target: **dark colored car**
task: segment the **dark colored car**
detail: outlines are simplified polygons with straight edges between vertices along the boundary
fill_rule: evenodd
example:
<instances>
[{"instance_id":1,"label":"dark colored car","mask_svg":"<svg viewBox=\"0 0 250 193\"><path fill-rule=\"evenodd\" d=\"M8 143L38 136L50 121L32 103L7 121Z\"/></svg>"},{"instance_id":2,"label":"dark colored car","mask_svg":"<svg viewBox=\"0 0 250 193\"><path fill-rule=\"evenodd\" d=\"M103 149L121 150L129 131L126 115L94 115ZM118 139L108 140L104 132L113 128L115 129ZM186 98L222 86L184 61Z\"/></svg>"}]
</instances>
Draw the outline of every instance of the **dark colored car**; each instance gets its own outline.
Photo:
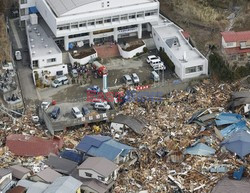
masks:
<instances>
[{"instance_id":1,"label":"dark colored car","mask_svg":"<svg viewBox=\"0 0 250 193\"><path fill-rule=\"evenodd\" d=\"M59 114L60 114L60 107L55 106L51 113L51 117L54 119L57 119Z\"/></svg>"},{"instance_id":2,"label":"dark colored car","mask_svg":"<svg viewBox=\"0 0 250 193\"><path fill-rule=\"evenodd\" d=\"M82 113L84 116L90 113L90 111L87 107L83 106L82 109Z\"/></svg>"},{"instance_id":3,"label":"dark colored car","mask_svg":"<svg viewBox=\"0 0 250 193\"><path fill-rule=\"evenodd\" d=\"M94 86L88 88L87 91L87 92L94 93L96 94L100 92L100 88L98 86L94 85Z\"/></svg>"}]
</instances>

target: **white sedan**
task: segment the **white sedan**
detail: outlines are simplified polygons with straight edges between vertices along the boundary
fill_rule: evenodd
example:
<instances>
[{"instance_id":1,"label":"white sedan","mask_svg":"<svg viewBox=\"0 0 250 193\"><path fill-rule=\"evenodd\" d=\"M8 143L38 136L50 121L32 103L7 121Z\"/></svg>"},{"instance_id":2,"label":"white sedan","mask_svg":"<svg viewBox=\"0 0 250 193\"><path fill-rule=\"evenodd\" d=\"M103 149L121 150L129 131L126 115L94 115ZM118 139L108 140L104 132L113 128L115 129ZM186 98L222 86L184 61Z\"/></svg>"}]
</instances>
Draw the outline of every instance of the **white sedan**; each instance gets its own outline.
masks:
<instances>
[{"instance_id":1,"label":"white sedan","mask_svg":"<svg viewBox=\"0 0 250 193\"><path fill-rule=\"evenodd\" d=\"M16 51L15 54L15 59L18 61L22 60L22 58L21 51Z\"/></svg>"}]
</instances>

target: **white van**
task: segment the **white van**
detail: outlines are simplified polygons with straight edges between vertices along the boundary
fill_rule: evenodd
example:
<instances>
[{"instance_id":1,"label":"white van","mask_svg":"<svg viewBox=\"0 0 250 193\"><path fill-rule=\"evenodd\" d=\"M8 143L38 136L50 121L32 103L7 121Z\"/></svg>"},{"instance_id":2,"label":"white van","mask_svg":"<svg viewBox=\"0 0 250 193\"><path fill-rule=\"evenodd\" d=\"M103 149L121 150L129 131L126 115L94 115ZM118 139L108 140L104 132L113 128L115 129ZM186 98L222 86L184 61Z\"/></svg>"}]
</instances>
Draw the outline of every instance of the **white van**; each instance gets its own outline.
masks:
<instances>
[{"instance_id":1,"label":"white van","mask_svg":"<svg viewBox=\"0 0 250 193\"><path fill-rule=\"evenodd\" d=\"M56 88L62 85L68 84L69 82L67 77L66 76L62 76L57 78L52 82L52 87Z\"/></svg>"},{"instance_id":2,"label":"white van","mask_svg":"<svg viewBox=\"0 0 250 193\"><path fill-rule=\"evenodd\" d=\"M154 81L155 82L161 81L160 80L160 78L158 74L154 71L151 72L151 77Z\"/></svg>"},{"instance_id":3,"label":"white van","mask_svg":"<svg viewBox=\"0 0 250 193\"><path fill-rule=\"evenodd\" d=\"M151 67L162 65L164 65L162 61L159 59L153 59L155 60L151 60L150 63Z\"/></svg>"}]
</instances>

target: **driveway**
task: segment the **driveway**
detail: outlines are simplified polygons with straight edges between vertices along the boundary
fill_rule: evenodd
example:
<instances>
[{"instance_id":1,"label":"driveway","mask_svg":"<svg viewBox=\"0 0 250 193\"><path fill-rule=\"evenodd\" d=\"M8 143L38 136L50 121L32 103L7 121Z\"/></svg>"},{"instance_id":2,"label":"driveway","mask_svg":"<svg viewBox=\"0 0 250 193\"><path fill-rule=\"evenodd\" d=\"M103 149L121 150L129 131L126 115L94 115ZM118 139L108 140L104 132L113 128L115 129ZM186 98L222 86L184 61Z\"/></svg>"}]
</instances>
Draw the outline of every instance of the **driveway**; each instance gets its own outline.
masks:
<instances>
[{"instance_id":1,"label":"driveway","mask_svg":"<svg viewBox=\"0 0 250 193\"><path fill-rule=\"evenodd\" d=\"M16 19L10 19L10 38L12 41L13 50L13 54L14 54L16 50L20 50L22 54L22 60L20 61L16 61L16 68L18 75L20 86L24 100L25 105L35 105L38 101L38 97L37 92L32 79L32 71L29 66L30 64L30 59L29 55L27 42L26 33L24 29L21 30L18 25L19 25L19 21L16 17Z\"/></svg>"}]
</instances>

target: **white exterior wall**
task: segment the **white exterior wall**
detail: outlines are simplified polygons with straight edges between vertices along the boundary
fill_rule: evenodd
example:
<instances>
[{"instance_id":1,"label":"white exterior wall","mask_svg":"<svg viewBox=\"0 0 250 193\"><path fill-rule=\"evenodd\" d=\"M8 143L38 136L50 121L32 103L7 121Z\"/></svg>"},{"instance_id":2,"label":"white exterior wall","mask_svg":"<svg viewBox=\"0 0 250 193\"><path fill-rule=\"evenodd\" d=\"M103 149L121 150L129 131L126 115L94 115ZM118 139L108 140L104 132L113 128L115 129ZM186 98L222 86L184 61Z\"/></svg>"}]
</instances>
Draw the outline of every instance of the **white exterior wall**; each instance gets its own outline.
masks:
<instances>
[{"instance_id":1,"label":"white exterior wall","mask_svg":"<svg viewBox=\"0 0 250 193\"><path fill-rule=\"evenodd\" d=\"M35 0L36 2L36 6L39 12L42 16L44 20L45 20L47 24L50 28L53 33L56 34L56 27L57 29L56 24L57 26L56 21L56 19L53 13L46 3L44 1L46 0Z\"/></svg>"},{"instance_id":2,"label":"white exterior wall","mask_svg":"<svg viewBox=\"0 0 250 193\"><path fill-rule=\"evenodd\" d=\"M224 38L222 36L222 44L223 48L232 48L237 47L237 43L235 42L225 42Z\"/></svg>"},{"instance_id":3,"label":"white exterior wall","mask_svg":"<svg viewBox=\"0 0 250 193\"><path fill-rule=\"evenodd\" d=\"M118 27L144 23L156 21L158 20L159 8L159 2L154 2L142 4L134 4L132 7L128 5L135 0L129 0L129 2L125 1L121 0L119 1L117 0L110 2L110 5L115 3L116 9L104 9L98 10L98 7L100 7L102 1L99 1L92 3L79 7L79 10L88 10L88 12L80 14L77 8L67 13L67 16L61 17L57 17L53 14L51 10L45 1L46 0L36 0L36 4L37 8L44 19L48 24L52 31L56 37L62 37L81 33L90 32ZM157 10L157 15L150 16L143 18L134 19L130 19L123 21L119 21L102 24L97 24L93 26L83 27L79 27L74 29L62 30L57 30L57 25L62 25L86 21L98 19L114 16L145 11L149 11L150 10ZM120 7L125 4L128 6Z\"/></svg>"},{"instance_id":4,"label":"white exterior wall","mask_svg":"<svg viewBox=\"0 0 250 193\"><path fill-rule=\"evenodd\" d=\"M62 64L62 53L52 54L54 53L49 54L49 52L46 56L38 57L40 56L36 57L31 54L31 67L33 70L33 66L32 62L36 60L38 60L38 68L41 68L48 67L60 64ZM47 60L50 59L51 59L54 58L57 60L54 62L49 62L48 64Z\"/></svg>"},{"instance_id":5,"label":"white exterior wall","mask_svg":"<svg viewBox=\"0 0 250 193\"><path fill-rule=\"evenodd\" d=\"M27 20L29 19L29 12L28 8L31 7L35 6L35 0L27 0L27 3L23 4L21 4L21 0L19 0L19 9L20 21ZM23 16L21 16L21 9L25 9L25 15Z\"/></svg>"},{"instance_id":6,"label":"white exterior wall","mask_svg":"<svg viewBox=\"0 0 250 193\"><path fill-rule=\"evenodd\" d=\"M73 65L75 62L80 63L78 64L84 65L88 63L89 63L89 61L98 57L97 53L91 55L81 59L74 59L69 51L68 55L69 54L70 63Z\"/></svg>"},{"instance_id":7,"label":"white exterior wall","mask_svg":"<svg viewBox=\"0 0 250 193\"><path fill-rule=\"evenodd\" d=\"M121 45L118 45L118 49L120 53L120 55L124 58L134 58L132 57L136 56L137 53L141 53L143 52L143 48L147 46L145 45L144 45L133 50L129 51L125 51L119 46Z\"/></svg>"},{"instance_id":8,"label":"white exterior wall","mask_svg":"<svg viewBox=\"0 0 250 193\"><path fill-rule=\"evenodd\" d=\"M174 64L175 66L175 72L181 80L197 77L203 74L208 74L208 62L207 60L203 60L205 61L203 62L198 65L203 65L203 71L202 71L191 73L186 74L185 71L186 68L191 67L198 66L196 65L185 65L185 63L181 63L175 56L174 54L165 42L156 31L153 26L152 33L153 31L153 38L156 46L159 51L160 47L162 47L163 48L165 52ZM195 48L192 49L198 53L201 53ZM183 35L182 35L184 39L185 39ZM190 46L191 48L191 45Z\"/></svg>"},{"instance_id":9,"label":"white exterior wall","mask_svg":"<svg viewBox=\"0 0 250 193\"><path fill-rule=\"evenodd\" d=\"M111 174L108 178L107 176L104 181L101 181L98 177L98 176L105 177L96 172L92 170L83 169L79 169L79 176L85 178L91 179L95 179L101 182L106 184L110 183L111 180L116 180L117 176L117 170L114 171L114 178L111 178ZM86 176L85 172L92 174L92 177L90 177Z\"/></svg>"},{"instance_id":10,"label":"white exterior wall","mask_svg":"<svg viewBox=\"0 0 250 193\"><path fill-rule=\"evenodd\" d=\"M60 64L62 65L58 65L50 67L40 68L34 69L32 73L34 84L36 84L35 79L35 70L38 74L40 79L42 76L42 72L46 71L49 72L50 72L50 76L54 76L58 75L56 73L59 71L63 71L63 75L67 75L68 73L68 68L66 64Z\"/></svg>"}]
</instances>

